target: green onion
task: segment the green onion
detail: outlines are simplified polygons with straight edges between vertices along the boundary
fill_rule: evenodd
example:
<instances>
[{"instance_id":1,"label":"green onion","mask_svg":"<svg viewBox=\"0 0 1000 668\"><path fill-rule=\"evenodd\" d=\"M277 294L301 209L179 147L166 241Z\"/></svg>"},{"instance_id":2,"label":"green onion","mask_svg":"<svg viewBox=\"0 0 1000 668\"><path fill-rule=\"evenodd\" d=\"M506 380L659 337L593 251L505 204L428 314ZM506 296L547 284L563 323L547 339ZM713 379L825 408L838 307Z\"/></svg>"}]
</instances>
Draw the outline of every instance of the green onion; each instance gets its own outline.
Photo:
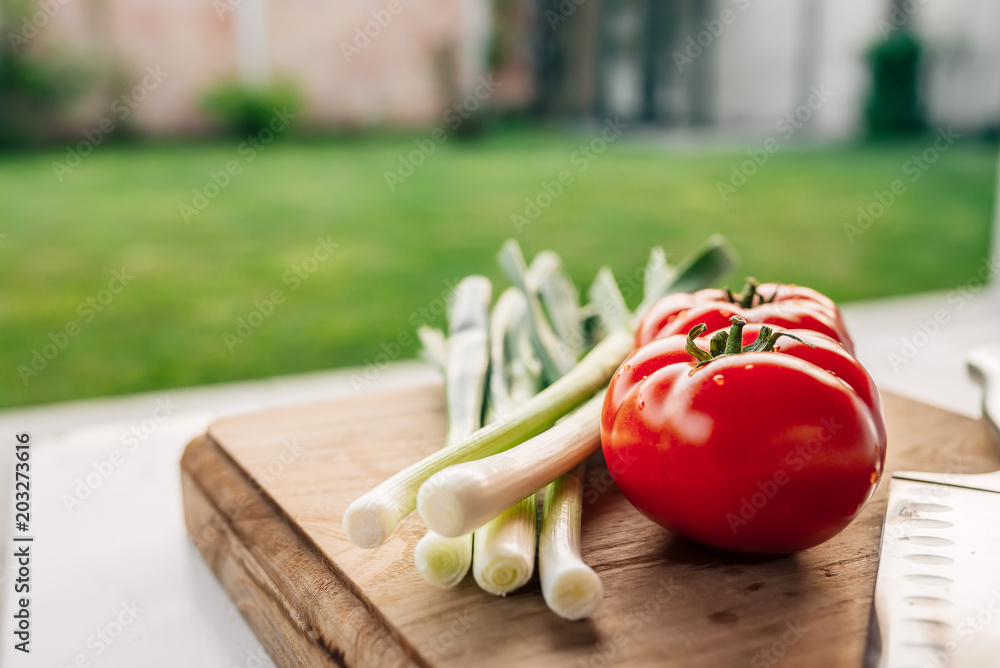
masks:
<instances>
[{"instance_id":1,"label":"green onion","mask_svg":"<svg viewBox=\"0 0 1000 668\"><path fill-rule=\"evenodd\" d=\"M552 251L542 251L535 256L528 270L528 279L537 292L545 312L548 316L555 334L578 357L582 350L583 339L582 322L578 292L573 282L565 272L559 255Z\"/></svg>"},{"instance_id":2,"label":"green onion","mask_svg":"<svg viewBox=\"0 0 1000 668\"><path fill-rule=\"evenodd\" d=\"M658 246L651 249L649 258L644 269L643 280L643 299L637 311L643 314L656 301L670 292L671 286L676 279L678 274L677 270L668 264L665 251L662 247Z\"/></svg>"},{"instance_id":3,"label":"green onion","mask_svg":"<svg viewBox=\"0 0 1000 668\"><path fill-rule=\"evenodd\" d=\"M420 356L426 361L439 369L443 373L447 364L447 343L446 337L440 329L430 327L423 325L417 329L417 334L421 344Z\"/></svg>"},{"instance_id":4,"label":"green onion","mask_svg":"<svg viewBox=\"0 0 1000 668\"><path fill-rule=\"evenodd\" d=\"M416 508L418 489L423 494L434 490L423 484L428 478L447 467L506 451L546 430L567 413L604 388L621 362L633 349L632 334L627 330L613 329L578 363L561 376L573 352L553 331L546 318L535 290L527 285L523 256L516 244L508 243L501 252L500 261L513 275L515 284L525 293L538 349L546 374L559 378L527 403L503 419L477 431L467 438L425 458L385 481L352 503L345 512L343 520L346 537L360 547L373 548L383 543L402 519ZM715 236L683 263L664 291L690 291L706 286L730 270L735 262L735 255L721 237ZM465 523L461 517L439 518L443 525L451 526ZM642 316L647 305L633 313L633 323ZM647 294L644 304L655 296L655 290ZM594 421L583 427L593 429Z\"/></svg>"},{"instance_id":5,"label":"green onion","mask_svg":"<svg viewBox=\"0 0 1000 668\"><path fill-rule=\"evenodd\" d=\"M549 608L561 617L572 620L582 619L591 615L603 597L603 587L597 574L581 560L580 542L582 511L582 489L587 462L582 462L572 471L546 486L538 552L540 578L543 596Z\"/></svg>"},{"instance_id":6,"label":"green onion","mask_svg":"<svg viewBox=\"0 0 1000 668\"><path fill-rule=\"evenodd\" d=\"M448 420L447 444L453 444L464 439L481 427L489 362L488 332L489 322L489 307L492 290L489 280L481 276L470 276L460 281L449 309L449 337L445 340L426 328L419 330L428 357L439 362L444 368ZM414 553L414 564L425 581L441 588L450 588L461 582L471 566L473 549L471 534L458 537L446 538L431 531L424 535L418 543Z\"/></svg>"},{"instance_id":7,"label":"green onion","mask_svg":"<svg viewBox=\"0 0 1000 668\"><path fill-rule=\"evenodd\" d=\"M482 426L482 421L489 356L488 338L491 283L483 276L469 276L459 283L449 311L449 329L447 359L445 370L446 401L449 425L447 441L449 445L462 441Z\"/></svg>"},{"instance_id":8,"label":"green onion","mask_svg":"<svg viewBox=\"0 0 1000 668\"><path fill-rule=\"evenodd\" d=\"M499 454L449 467L431 476L419 491L418 510L426 525L443 536L460 536L479 527L513 504L540 489L551 481L570 470L600 447L600 415L603 404L603 391L547 431Z\"/></svg>"},{"instance_id":9,"label":"green onion","mask_svg":"<svg viewBox=\"0 0 1000 668\"><path fill-rule=\"evenodd\" d=\"M629 329L631 314L626 305L625 300L610 268L605 266L600 269L587 294L600 318L602 328L606 331L618 329Z\"/></svg>"},{"instance_id":10,"label":"green onion","mask_svg":"<svg viewBox=\"0 0 1000 668\"><path fill-rule=\"evenodd\" d=\"M490 322L490 369L488 387L488 410L490 414L489 423L508 415L536 395L541 388L541 366L533 351L527 324L527 302L521 291L512 287L502 292L492 312Z\"/></svg>"},{"instance_id":11,"label":"green onion","mask_svg":"<svg viewBox=\"0 0 1000 668\"><path fill-rule=\"evenodd\" d=\"M443 589L454 587L462 581L472 565L473 553L473 543L471 534L453 538L446 538L429 530L418 542L414 552L414 563L419 573L426 582Z\"/></svg>"},{"instance_id":12,"label":"green onion","mask_svg":"<svg viewBox=\"0 0 1000 668\"><path fill-rule=\"evenodd\" d=\"M529 321L529 300L523 291L510 287L501 297L494 311L491 334L491 378L489 399L491 412L504 414L537 392L540 386L542 369L532 348L532 329L541 320ZM491 594L504 596L527 583L533 574L535 558L537 502L535 494L530 495L474 531L475 549L473 567L474 578L481 588ZM559 256L551 251L543 251L534 258L528 271L528 288L537 288L538 294L559 340L576 355L583 345L583 325L576 288L563 271Z\"/></svg>"},{"instance_id":13,"label":"green onion","mask_svg":"<svg viewBox=\"0 0 1000 668\"><path fill-rule=\"evenodd\" d=\"M512 284L523 292L528 304L528 311L532 325L531 331L536 350L543 366L545 378L549 383L562 376L576 365L580 349L566 342L555 333L544 312L535 280L529 273L520 247L515 240L508 240L502 247L497 256L497 261ZM578 344L582 346L582 336Z\"/></svg>"},{"instance_id":14,"label":"green onion","mask_svg":"<svg viewBox=\"0 0 1000 668\"><path fill-rule=\"evenodd\" d=\"M358 547L373 548L383 543L402 519L416 508L418 488L434 473L453 465L489 456L508 449L548 429L561 417L597 392L603 390L621 362L633 349L632 334L623 331L612 334L602 341L568 373L504 419L483 427L466 439L430 455L393 476L357 499L346 510L343 520L346 537Z\"/></svg>"},{"instance_id":15,"label":"green onion","mask_svg":"<svg viewBox=\"0 0 1000 668\"><path fill-rule=\"evenodd\" d=\"M526 584L532 576L534 568L536 537L537 507L534 493L507 510L502 514L475 531L474 537L473 574L476 582L483 590L494 595L504 596Z\"/></svg>"},{"instance_id":16,"label":"green onion","mask_svg":"<svg viewBox=\"0 0 1000 668\"><path fill-rule=\"evenodd\" d=\"M490 343L490 378L487 413L492 421L510 413L537 393L541 386L541 366L532 348L528 323L527 301L522 292L512 287L501 294L491 318ZM518 503L474 532L473 576L478 585L487 592L496 595L505 595L526 583L533 573L535 549L537 504L533 495ZM539 266L537 257L532 267Z\"/></svg>"}]
</instances>

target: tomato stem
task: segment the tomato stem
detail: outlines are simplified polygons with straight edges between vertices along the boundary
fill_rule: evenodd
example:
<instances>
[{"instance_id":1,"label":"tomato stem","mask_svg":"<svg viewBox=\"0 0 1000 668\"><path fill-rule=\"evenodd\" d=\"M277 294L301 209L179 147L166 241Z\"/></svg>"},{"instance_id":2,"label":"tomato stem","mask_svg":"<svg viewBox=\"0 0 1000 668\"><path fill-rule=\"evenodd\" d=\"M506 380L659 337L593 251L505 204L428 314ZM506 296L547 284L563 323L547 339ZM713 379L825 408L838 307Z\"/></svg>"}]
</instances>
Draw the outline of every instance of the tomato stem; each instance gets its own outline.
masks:
<instances>
[{"instance_id":1,"label":"tomato stem","mask_svg":"<svg viewBox=\"0 0 1000 668\"><path fill-rule=\"evenodd\" d=\"M714 358L712 353L700 349L695 342L696 338L706 331L707 325L701 323L692 328L687 335L686 350L693 356L702 363L706 363L710 361Z\"/></svg>"},{"instance_id":2,"label":"tomato stem","mask_svg":"<svg viewBox=\"0 0 1000 668\"><path fill-rule=\"evenodd\" d=\"M735 315L730 318L731 326L726 343L723 355L739 354L742 350L742 329L747 323L746 319Z\"/></svg>"},{"instance_id":3,"label":"tomato stem","mask_svg":"<svg viewBox=\"0 0 1000 668\"><path fill-rule=\"evenodd\" d=\"M784 331L774 331L771 327L763 326L759 330L757 338L751 343L743 346L743 328L747 325L747 321L740 316L735 315L730 318L731 326L729 331L721 330L716 333L710 341L710 350L706 351L698 347L696 340L708 328L704 323L697 325L690 330L687 337L686 350L699 361L695 370L714 360L722 357L751 352L772 352L778 339L783 336L793 339L814 348L813 344L807 342L796 336Z\"/></svg>"},{"instance_id":4,"label":"tomato stem","mask_svg":"<svg viewBox=\"0 0 1000 668\"><path fill-rule=\"evenodd\" d=\"M747 276L744 288L740 296L739 305L743 308L750 308L754 306L755 299L760 296L757 291L759 284L755 278Z\"/></svg>"},{"instance_id":5,"label":"tomato stem","mask_svg":"<svg viewBox=\"0 0 1000 668\"><path fill-rule=\"evenodd\" d=\"M725 301L739 306L744 309L753 308L764 304L771 303L777 295L777 288L770 296L765 298L763 294L759 292L760 283L754 277L747 277L745 280L745 285L740 293L735 293L727 287L722 288Z\"/></svg>"},{"instance_id":6,"label":"tomato stem","mask_svg":"<svg viewBox=\"0 0 1000 668\"><path fill-rule=\"evenodd\" d=\"M725 300L731 303L738 305L742 308L750 308L757 305L757 298L760 297L760 303L763 303L763 297L757 291L759 284L755 278L751 277L747 277L743 289L740 293L735 293L727 287L722 288L725 295Z\"/></svg>"}]
</instances>

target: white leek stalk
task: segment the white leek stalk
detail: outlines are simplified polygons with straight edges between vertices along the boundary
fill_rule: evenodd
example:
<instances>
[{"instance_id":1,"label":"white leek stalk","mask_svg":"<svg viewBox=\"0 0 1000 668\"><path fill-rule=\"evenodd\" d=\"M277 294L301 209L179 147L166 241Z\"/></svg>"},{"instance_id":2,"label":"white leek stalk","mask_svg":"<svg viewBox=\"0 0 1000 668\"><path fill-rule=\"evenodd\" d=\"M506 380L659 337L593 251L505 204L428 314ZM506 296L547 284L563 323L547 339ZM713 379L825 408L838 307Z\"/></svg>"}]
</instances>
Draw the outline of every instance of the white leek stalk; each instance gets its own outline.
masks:
<instances>
[{"instance_id":1,"label":"white leek stalk","mask_svg":"<svg viewBox=\"0 0 1000 668\"><path fill-rule=\"evenodd\" d=\"M445 369L445 390L449 426L447 444L452 445L465 439L482 426L489 358L488 334L489 324L489 307L492 291L490 281L482 276L468 276L459 283L449 310L449 335L447 341L447 355Z\"/></svg>"},{"instance_id":2,"label":"white leek stalk","mask_svg":"<svg viewBox=\"0 0 1000 668\"><path fill-rule=\"evenodd\" d=\"M528 320L528 303L522 292L515 288L509 288L501 296L494 310L491 325L491 336L489 412L492 418L508 414L536 394L541 384L541 364L533 351ZM504 596L527 583L533 574L535 559L537 503L532 494L476 530L474 536L473 576L478 585L488 593Z\"/></svg>"},{"instance_id":3,"label":"white leek stalk","mask_svg":"<svg viewBox=\"0 0 1000 668\"><path fill-rule=\"evenodd\" d=\"M571 620L581 619L591 615L603 598L603 589L601 580L593 570L582 561L580 551L583 482L587 463L583 462L572 471L552 482L545 489L543 514L539 539L538 559L542 593L548 607L561 617Z\"/></svg>"},{"instance_id":4,"label":"white leek stalk","mask_svg":"<svg viewBox=\"0 0 1000 668\"><path fill-rule=\"evenodd\" d=\"M541 388L541 365L533 350L527 318L527 302L522 292L512 287L506 289L500 296L492 312L490 320L490 367L488 389L488 404L489 422L508 416L538 393Z\"/></svg>"},{"instance_id":5,"label":"white leek stalk","mask_svg":"<svg viewBox=\"0 0 1000 668\"><path fill-rule=\"evenodd\" d=\"M600 268L596 277L588 291L588 295L600 318L602 328L606 330L623 329L631 329L631 313L628 309L624 298L610 268L605 266Z\"/></svg>"},{"instance_id":6,"label":"white leek stalk","mask_svg":"<svg viewBox=\"0 0 1000 668\"><path fill-rule=\"evenodd\" d=\"M447 538L429 530L418 542L414 552L414 563L419 573L426 582L443 589L447 589L456 586L463 580L472 564L473 552L473 542L471 534L453 538Z\"/></svg>"},{"instance_id":7,"label":"white leek stalk","mask_svg":"<svg viewBox=\"0 0 1000 668\"><path fill-rule=\"evenodd\" d=\"M489 306L492 289L489 280L481 276L469 276L459 283L449 309L449 337L438 350L429 349L429 354L442 359L444 367L448 424L447 444L453 444L466 438L481 427L489 362L488 330ZM471 565L473 549L471 534L448 538L429 530L419 541L414 552L414 564L425 581L440 588L453 588L465 577ZM434 340L424 333L425 344Z\"/></svg>"},{"instance_id":8,"label":"white leek stalk","mask_svg":"<svg viewBox=\"0 0 1000 668\"><path fill-rule=\"evenodd\" d=\"M520 500L540 489L584 460L600 447L600 417L604 396L602 391L549 430L499 454L449 467L431 476L420 489L418 511L428 527L444 536L459 536L477 528Z\"/></svg>"},{"instance_id":9,"label":"white leek stalk","mask_svg":"<svg viewBox=\"0 0 1000 668\"><path fill-rule=\"evenodd\" d=\"M583 342L581 337L575 346L560 338L553 329L544 311L537 282L541 281L544 274L562 270L557 266L544 266L552 265L544 256L541 263L536 266L537 277L530 274L520 247L515 240L507 240L497 255L498 264L514 286L521 290L527 300L528 312L531 322L531 332L536 351L542 363L545 378L549 383L562 376L576 365L579 352Z\"/></svg>"},{"instance_id":10,"label":"white leek stalk","mask_svg":"<svg viewBox=\"0 0 1000 668\"><path fill-rule=\"evenodd\" d=\"M416 508L419 488L431 491L432 486L422 486L431 476L447 467L503 452L541 433L605 386L621 362L633 349L632 333L614 328L574 367L510 416L477 431L468 438L427 457L385 481L352 503L345 512L343 520L346 537L359 547L372 548L383 543L402 519ZM690 291L703 287L728 271L735 263L735 256L721 237L716 236L690 256L676 272L665 291ZM535 337L545 337L535 343L548 354L542 358L547 373L557 377L568 366L569 352L545 321L536 293L519 281L528 298ZM520 251L509 244L501 254L501 261L517 277L524 276L523 261ZM656 291L651 290L640 309L633 316L633 322L641 317ZM596 448L597 420L589 424ZM458 518L444 519L446 525L465 524ZM544 481L542 485L569 469L566 468ZM522 497L514 497L511 504Z\"/></svg>"},{"instance_id":11,"label":"white leek stalk","mask_svg":"<svg viewBox=\"0 0 1000 668\"><path fill-rule=\"evenodd\" d=\"M475 531L474 537L473 574L476 582L484 591L496 595L503 596L521 587L530 580L534 570L537 520L536 496L532 494Z\"/></svg>"},{"instance_id":12,"label":"white leek stalk","mask_svg":"<svg viewBox=\"0 0 1000 668\"><path fill-rule=\"evenodd\" d=\"M417 329L417 334L421 344L420 357L437 368L443 373L447 363L447 339L443 332L439 329L422 325Z\"/></svg>"},{"instance_id":13,"label":"white leek stalk","mask_svg":"<svg viewBox=\"0 0 1000 668\"><path fill-rule=\"evenodd\" d=\"M552 251L542 251L534 257L528 269L528 278L531 285L537 290L541 303L557 337L579 357L584 347L584 336L579 294L574 284L564 270L561 259L558 254Z\"/></svg>"},{"instance_id":14,"label":"white leek stalk","mask_svg":"<svg viewBox=\"0 0 1000 668\"><path fill-rule=\"evenodd\" d=\"M620 331L611 334L603 340L567 374L545 389L505 419L489 424L462 441L430 455L393 476L354 501L345 512L343 522L346 538L359 547L373 548L383 543L402 519L416 508L418 491L427 479L442 469L458 464L503 452L545 431L563 416L599 391L603 390L622 361L633 350L633 336L630 332ZM513 499L509 505L528 494Z\"/></svg>"}]
</instances>

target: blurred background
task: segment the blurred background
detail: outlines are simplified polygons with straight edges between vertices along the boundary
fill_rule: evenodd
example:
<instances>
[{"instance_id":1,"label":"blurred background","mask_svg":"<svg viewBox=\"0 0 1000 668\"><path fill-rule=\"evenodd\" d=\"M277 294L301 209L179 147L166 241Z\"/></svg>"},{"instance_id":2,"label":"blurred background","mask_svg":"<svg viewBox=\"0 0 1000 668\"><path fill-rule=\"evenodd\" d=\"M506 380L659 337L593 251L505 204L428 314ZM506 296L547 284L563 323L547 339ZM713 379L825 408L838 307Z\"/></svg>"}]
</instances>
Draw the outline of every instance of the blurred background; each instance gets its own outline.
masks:
<instances>
[{"instance_id":1,"label":"blurred background","mask_svg":"<svg viewBox=\"0 0 1000 668\"><path fill-rule=\"evenodd\" d=\"M627 284L657 244L676 262L714 232L725 233L744 260L733 287L746 275L813 286L842 301L960 288L994 266L990 249L1000 116L1000 3L979 0L282 0L0 0L0 393L0 408L351 366L373 367L416 355L415 325L443 320L442 298L467 273L501 277L492 257L505 238L517 238L528 254L552 247L581 287L606 263Z\"/></svg>"}]
</instances>

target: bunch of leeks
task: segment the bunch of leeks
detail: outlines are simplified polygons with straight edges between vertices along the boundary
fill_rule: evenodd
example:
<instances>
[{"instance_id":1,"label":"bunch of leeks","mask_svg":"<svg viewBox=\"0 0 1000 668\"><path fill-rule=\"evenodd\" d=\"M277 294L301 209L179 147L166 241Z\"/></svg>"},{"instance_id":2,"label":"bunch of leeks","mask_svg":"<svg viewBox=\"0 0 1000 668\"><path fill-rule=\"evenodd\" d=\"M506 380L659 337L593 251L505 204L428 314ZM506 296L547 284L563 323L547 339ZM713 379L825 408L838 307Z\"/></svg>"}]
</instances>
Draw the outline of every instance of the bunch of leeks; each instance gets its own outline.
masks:
<instances>
[{"instance_id":1,"label":"bunch of leeks","mask_svg":"<svg viewBox=\"0 0 1000 668\"><path fill-rule=\"evenodd\" d=\"M445 381L449 426L446 446L373 488L349 506L343 520L347 538L360 547L374 548L386 541L400 521L416 508L429 530L416 546L415 563L425 580L444 589L459 584L471 567L475 581L487 592L503 596L528 582L534 571L536 548L544 600L554 612L570 620L590 616L602 597L600 579L581 559L580 540L585 462L600 446L599 422L604 391L611 376L633 348L633 328L645 311L663 295L705 288L733 269L735 257L723 238L715 236L677 268L668 265L663 249L654 249L643 273L643 300L631 312L609 267L601 267L588 292L589 303L581 307L577 290L564 271L559 256L548 250L537 255L529 266L516 242L508 241L498 253L498 262L510 283L490 312L491 284L483 276L471 276L459 283L449 308L447 333L425 328L419 332L426 356L441 368ZM538 495L543 496L540 532L537 519Z\"/></svg>"}]
</instances>

